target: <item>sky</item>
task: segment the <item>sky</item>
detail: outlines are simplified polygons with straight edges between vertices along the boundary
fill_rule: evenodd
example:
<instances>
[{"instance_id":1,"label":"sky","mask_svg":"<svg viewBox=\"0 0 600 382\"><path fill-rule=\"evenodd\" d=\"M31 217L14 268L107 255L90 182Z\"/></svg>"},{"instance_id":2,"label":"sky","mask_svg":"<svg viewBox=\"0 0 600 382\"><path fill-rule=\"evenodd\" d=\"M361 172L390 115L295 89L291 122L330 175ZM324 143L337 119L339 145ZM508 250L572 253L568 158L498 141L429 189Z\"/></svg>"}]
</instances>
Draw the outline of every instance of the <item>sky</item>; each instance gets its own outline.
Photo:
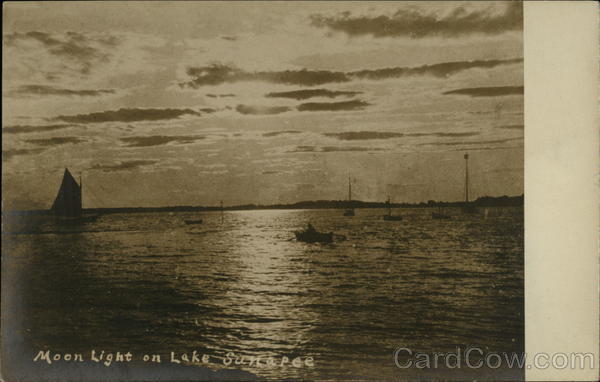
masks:
<instances>
[{"instance_id":1,"label":"sky","mask_svg":"<svg viewBox=\"0 0 600 382\"><path fill-rule=\"evenodd\" d=\"M470 197L523 194L523 52L522 3L512 2L179 2L5 2L3 7L2 124L3 209L50 208L66 168L84 180L84 207L204 205L274 204L320 199L337 200L346 198L348 176L352 182L354 199L368 201L418 202L430 200L456 201L464 199L464 153L469 153Z\"/></svg>"}]
</instances>

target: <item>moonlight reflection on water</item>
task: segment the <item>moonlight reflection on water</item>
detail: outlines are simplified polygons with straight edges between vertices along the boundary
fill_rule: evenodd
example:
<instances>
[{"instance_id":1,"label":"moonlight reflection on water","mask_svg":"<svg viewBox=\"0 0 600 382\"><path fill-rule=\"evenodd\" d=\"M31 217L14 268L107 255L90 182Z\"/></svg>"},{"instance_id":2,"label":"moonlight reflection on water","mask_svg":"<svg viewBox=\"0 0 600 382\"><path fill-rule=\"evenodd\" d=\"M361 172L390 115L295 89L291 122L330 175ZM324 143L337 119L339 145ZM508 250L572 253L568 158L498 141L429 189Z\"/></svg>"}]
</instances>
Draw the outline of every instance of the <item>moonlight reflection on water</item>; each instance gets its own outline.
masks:
<instances>
[{"instance_id":1,"label":"moonlight reflection on water","mask_svg":"<svg viewBox=\"0 0 600 382\"><path fill-rule=\"evenodd\" d=\"M223 224L219 213L204 213L202 226L186 226L183 221L194 214L184 213L107 214L81 232L57 234L55 227L40 227L48 234L6 235L3 245L5 266L13 273L22 303L24 321L20 323L27 348L89 353L91 349L126 350L136 353L159 352L168 358L171 352L209 354L216 360L210 367L222 368L228 353L249 357L262 357L314 359L314 366L261 368L232 364L227 367L244 369L265 378L400 378L410 371L396 369L391 356L396 348L405 347L422 352L448 352L471 345L484 347L486 351L515 352L523 351L523 209L497 208L485 215L463 215L451 210L452 220L431 220L430 209L396 210L405 217L401 222L383 222L380 210L357 210L356 217L346 218L338 210L282 210L226 212ZM293 231L310 221L319 229L346 236L347 240L328 245L295 242Z\"/></svg>"}]
</instances>

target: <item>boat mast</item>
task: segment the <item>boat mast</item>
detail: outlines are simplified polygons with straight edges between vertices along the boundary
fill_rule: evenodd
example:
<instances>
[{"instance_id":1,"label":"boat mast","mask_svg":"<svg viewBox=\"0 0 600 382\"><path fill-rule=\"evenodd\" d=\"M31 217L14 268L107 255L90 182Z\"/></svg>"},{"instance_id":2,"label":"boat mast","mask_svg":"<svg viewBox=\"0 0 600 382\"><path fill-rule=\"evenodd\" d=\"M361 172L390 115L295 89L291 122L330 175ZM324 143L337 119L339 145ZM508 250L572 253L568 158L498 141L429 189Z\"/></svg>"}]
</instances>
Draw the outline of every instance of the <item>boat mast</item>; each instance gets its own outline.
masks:
<instances>
[{"instance_id":1,"label":"boat mast","mask_svg":"<svg viewBox=\"0 0 600 382\"><path fill-rule=\"evenodd\" d=\"M466 152L464 155L465 163L465 202L468 203L469 201L469 180L468 161L469 156Z\"/></svg>"},{"instance_id":2,"label":"boat mast","mask_svg":"<svg viewBox=\"0 0 600 382\"><path fill-rule=\"evenodd\" d=\"M391 197L388 195L386 203L387 205L387 210L388 216L391 216Z\"/></svg>"},{"instance_id":3,"label":"boat mast","mask_svg":"<svg viewBox=\"0 0 600 382\"><path fill-rule=\"evenodd\" d=\"M221 223L225 222L224 221L224 214L223 201L220 201L221 217Z\"/></svg>"},{"instance_id":4,"label":"boat mast","mask_svg":"<svg viewBox=\"0 0 600 382\"><path fill-rule=\"evenodd\" d=\"M351 180L349 175L348 178L348 200L350 201L352 200L351 193Z\"/></svg>"},{"instance_id":5,"label":"boat mast","mask_svg":"<svg viewBox=\"0 0 600 382\"><path fill-rule=\"evenodd\" d=\"M82 213L83 213L83 194L82 192L83 188L82 177L82 173L80 172L79 180L80 180L79 184L80 192L80 205Z\"/></svg>"}]
</instances>

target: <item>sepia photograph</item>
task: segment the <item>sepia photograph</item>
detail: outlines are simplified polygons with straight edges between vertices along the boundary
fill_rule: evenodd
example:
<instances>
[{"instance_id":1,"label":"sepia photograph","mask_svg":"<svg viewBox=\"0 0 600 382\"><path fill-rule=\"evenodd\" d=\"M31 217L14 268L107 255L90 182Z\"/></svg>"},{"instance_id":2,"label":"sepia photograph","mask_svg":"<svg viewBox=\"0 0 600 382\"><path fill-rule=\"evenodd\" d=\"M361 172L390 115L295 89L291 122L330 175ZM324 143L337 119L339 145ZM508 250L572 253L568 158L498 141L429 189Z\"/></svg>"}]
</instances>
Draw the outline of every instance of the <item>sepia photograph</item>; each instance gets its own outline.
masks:
<instances>
[{"instance_id":1,"label":"sepia photograph","mask_svg":"<svg viewBox=\"0 0 600 382\"><path fill-rule=\"evenodd\" d=\"M2 120L2 377L7 381L373 380L523 380L525 375L524 234L524 75L523 2L519 1L174 1L14 2L3 3Z\"/></svg>"}]
</instances>

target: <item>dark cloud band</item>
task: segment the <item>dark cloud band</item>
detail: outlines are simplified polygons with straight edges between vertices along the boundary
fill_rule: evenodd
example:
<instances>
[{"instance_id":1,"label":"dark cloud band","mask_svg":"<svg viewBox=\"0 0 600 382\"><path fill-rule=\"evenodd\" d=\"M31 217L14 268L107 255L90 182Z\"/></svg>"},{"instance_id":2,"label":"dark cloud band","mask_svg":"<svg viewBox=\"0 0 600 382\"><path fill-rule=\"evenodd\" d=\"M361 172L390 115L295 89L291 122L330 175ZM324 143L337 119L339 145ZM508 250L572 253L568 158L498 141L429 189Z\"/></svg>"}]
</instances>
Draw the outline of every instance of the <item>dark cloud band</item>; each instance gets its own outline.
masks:
<instances>
[{"instance_id":1,"label":"dark cloud band","mask_svg":"<svg viewBox=\"0 0 600 382\"><path fill-rule=\"evenodd\" d=\"M30 143L41 146L55 146L67 144L74 144L86 142L86 140L79 137L70 136L66 137L53 137L49 138L31 139L25 140L25 142Z\"/></svg>"},{"instance_id":2,"label":"dark cloud band","mask_svg":"<svg viewBox=\"0 0 600 382\"><path fill-rule=\"evenodd\" d=\"M518 31L523 29L523 4L519 1L506 2L506 8L501 13L493 13L490 9L476 10L468 10L463 7L458 7L448 14L443 16L414 9L400 9L392 15L356 16L348 12L332 16L317 14L311 15L311 25L320 28L326 28L333 31L342 32L350 36L357 36L370 35L374 37L402 37L415 39L434 36L449 37L457 37L475 34L495 35L511 31Z\"/></svg>"},{"instance_id":3,"label":"dark cloud band","mask_svg":"<svg viewBox=\"0 0 600 382\"><path fill-rule=\"evenodd\" d=\"M463 95L473 97L490 97L501 96L520 95L524 94L524 86L503 86L501 87L489 87L467 88L453 90L444 92L443 95Z\"/></svg>"},{"instance_id":4,"label":"dark cloud band","mask_svg":"<svg viewBox=\"0 0 600 382\"><path fill-rule=\"evenodd\" d=\"M90 97L116 93L114 89L68 89L43 85L25 85L19 87L11 92L12 94L21 95L30 95L43 96L47 95L62 96L73 96Z\"/></svg>"},{"instance_id":5,"label":"dark cloud band","mask_svg":"<svg viewBox=\"0 0 600 382\"><path fill-rule=\"evenodd\" d=\"M184 115L194 115L199 116L201 113L191 109L149 109L127 108L124 108L113 111L96 112L87 114L69 115L61 115L53 119L69 123L79 123L86 124L91 123L114 122L156 121L161 120L175 119Z\"/></svg>"},{"instance_id":6,"label":"dark cloud band","mask_svg":"<svg viewBox=\"0 0 600 382\"><path fill-rule=\"evenodd\" d=\"M15 125L4 127L3 126L2 133L10 134L31 133L42 132L46 132L58 130L76 126L72 124L54 124L52 125Z\"/></svg>"},{"instance_id":7,"label":"dark cloud band","mask_svg":"<svg viewBox=\"0 0 600 382\"><path fill-rule=\"evenodd\" d=\"M153 136L137 136L121 138L120 140L125 143L127 147L145 147L158 146L165 145L171 143L184 144L188 144L193 143L199 140L205 139L205 136L171 136L155 135Z\"/></svg>"},{"instance_id":8,"label":"dark cloud band","mask_svg":"<svg viewBox=\"0 0 600 382\"><path fill-rule=\"evenodd\" d=\"M299 90L282 92L272 92L265 95L266 97L273 98L287 98L299 100L302 100L315 97L321 97L334 98L340 96L352 97L356 95L361 94L361 92L349 91L337 91L325 89L303 89Z\"/></svg>"},{"instance_id":9,"label":"dark cloud band","mask_svg":"<svg viewBox=\"0 0 600 382\"><path fill-rule=\"evenodd\" d=\"M248 115L271 115L283 113L291 110L291 108L284 106L266 106L244 105L238 105L235 110L241 114Z\"/></svg>"},{"instance_id":10,"label":"dark cloud band","mask_svg":"<svg viewBox=\"0 0 600 382\"><path fill-rule=\"evenodd\" d=\"M300 104L297 108L298 111L344 111L361 109L371 104L364 101L358 100L350 100L352 101L332 102L324 102L326 103L316 102L306 103Z\"/></svg>"},{"instance_id":11,"label":"dark cloud band","mask_svg":"<svg viewBox=\"0 0 600 382\"><path fill-rule=\"evenodd\" d=\"M186 70L190 80L178 84L182 87L198 89L204 86L212 86L230 83L254 81L289 85L312 86L335 83L345 83L355 80L381 80L417 76L429 76L441 78L448 77L469 69L490 69L498 66L518 64L523 62L522 57L502 60L487 60L461 61L440 63L415 67L397 67L377 69L367 69L358 71L344 72L323 70L319 71L305 69L301 70L276 71L270 72L248 72L235 67L222 64L215 64L199 67L191 67ZM302 99L317 96L324 96L351 95L322 89L296 91L275 93L267 95L273 97L281 96L291 98Z\"/></svg>"}]
</instances>

